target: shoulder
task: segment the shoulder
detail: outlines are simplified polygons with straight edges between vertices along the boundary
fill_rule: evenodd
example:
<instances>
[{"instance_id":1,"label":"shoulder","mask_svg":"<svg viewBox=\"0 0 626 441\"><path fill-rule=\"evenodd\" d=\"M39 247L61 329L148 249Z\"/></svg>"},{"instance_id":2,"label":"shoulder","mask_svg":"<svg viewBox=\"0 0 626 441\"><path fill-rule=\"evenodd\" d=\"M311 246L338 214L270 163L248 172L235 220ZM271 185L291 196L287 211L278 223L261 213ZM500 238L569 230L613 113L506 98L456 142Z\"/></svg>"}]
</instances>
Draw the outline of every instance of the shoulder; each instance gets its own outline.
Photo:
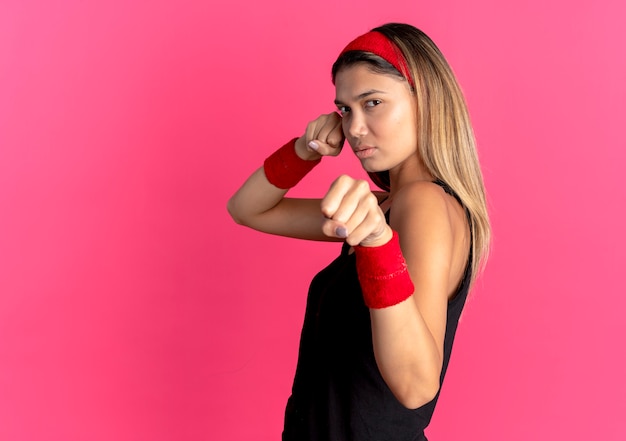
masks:
<instances>
[{"instance_id":1,"label":"shoulder","mask_svg":"<svg viewBox=\"0 0 626 441\"><path fill-rule=\"evenodd\" d=\"M401 224L404 219L408 218L413 219L417 218L423 222L429 220L439 225L444 221L449 224L450 218L450 212L449 207L450 197L441 186L429 181L418 181L407 185L399 190L394 196L392 203L391 222Z\"/></svg>"},{"instance_id":2,"label":"shoulder","mask_svg":"<svg viewBox=\"0 0 626 441\"><path fill-rule=\"evenodd\" d=\"M427 257L430 262L447 268L451 262L455 245L455 224L451 210L450 196L436 183L419 181L404 187L395 194L392 203L390 221L391 228L397 231L400 239L402 249L408 259L416 259L421 262Z\"/></svg>"},{"instance_id":3,"label":"shoulder","mask_svg":"<svg viewBox=\"0 0 626 441\"><path fill-rule=\"evenodd\" d=\"M425 280L435 278L442 282L447 281L446 290L449 296L453 294L464 274L471 245L471 234L465 211L457 200L440 186L431 182L416 182L401 189L393 198L390 225L398 233L402 250L410 267Z\"/></svg>"}]
</instances>

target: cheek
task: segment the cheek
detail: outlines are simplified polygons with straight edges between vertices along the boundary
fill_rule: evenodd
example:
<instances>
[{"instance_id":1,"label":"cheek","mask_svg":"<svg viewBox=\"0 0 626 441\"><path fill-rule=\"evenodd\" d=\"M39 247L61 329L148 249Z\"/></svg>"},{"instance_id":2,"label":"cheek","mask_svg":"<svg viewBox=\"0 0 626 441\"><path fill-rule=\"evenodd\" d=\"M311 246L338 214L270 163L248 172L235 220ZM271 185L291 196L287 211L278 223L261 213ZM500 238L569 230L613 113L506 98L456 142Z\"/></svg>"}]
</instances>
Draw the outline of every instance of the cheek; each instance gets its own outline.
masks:
<instances>
[{"instance_id":1,"label":"cheek","mask_svg":"<svg viewBox=\"0 0 626 441\"><path fill-rule=\"evenodd\" d=\"M391 117L389 121L391 127L393 127L393 131L398 134L402 134L402 137L409 137L414 138L417 132L416 129L416 123L414 115L412 113L412 109L408 108L402 108L395 112Z\"/></svg>"},{"instance_id":2,"label":"cheek","mask_svg":"<svg viewBox=\"0 0 626 441\"><path fill-rule=\"evenodd\" d=\"M390 125L391 129L387 132L392 136L393 136L398 147L404 153L416 151L417 147L417 127L415 121L415 119L411 113L411 109L406 109L394 116L392 124Z\"/></svg>"}]
</instances>

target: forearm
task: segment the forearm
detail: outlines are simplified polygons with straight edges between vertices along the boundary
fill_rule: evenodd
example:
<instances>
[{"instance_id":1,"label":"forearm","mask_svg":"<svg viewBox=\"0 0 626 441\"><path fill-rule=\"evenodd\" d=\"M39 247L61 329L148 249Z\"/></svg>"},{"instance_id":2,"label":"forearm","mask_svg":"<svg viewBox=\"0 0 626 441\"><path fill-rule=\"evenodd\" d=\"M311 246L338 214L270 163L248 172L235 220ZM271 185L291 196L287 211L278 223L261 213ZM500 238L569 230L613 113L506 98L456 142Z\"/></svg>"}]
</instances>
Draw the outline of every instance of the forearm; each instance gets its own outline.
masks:
<instances>
[{"instance_id":1,"label":"forearm","mask_svg":"<svg viewBox=\"0 0 626 441\"><path fill-rule=\"evenodd\" d=\"M439 350L436 342L412 297L405 301L390 307L370 310L374 353L378 367L385 381L394 394L403 405L408 408L416 408L431 401L439 390L439 382L442 363L442 355Z\"/></svg>"},{"instance_id":2,"label":"forearm","mask_svg":"<svg viewBox=\"0 0 626 441\"><path fill-rule=\"evenodd\" d=\"M393 232L391 239L384 244L370 247L360 245L355 247L357 270L365 303L370 309L374 353L379 370L390 389L402 404L408 408L416 408L432 400L438 391L442 360L438 342L434 337L420 306L425 307L425 303L420 304L417 300L416 289L410 274L400 246L398 233ZM441 305L434 303L429 305L432 316L435 309L440 310ZM422 294L430 290L422 287ZM439 316L444 311L439 311L434 315Z\"/></svg>"},{"instance_id":3,"label":"forearm","mask_svg":"<svg viewBox=\"0 0 626 441\"><path fill-rule=\"evenodd\" d=\"M228 211L236 222L245 225L253 224L255 218L274 208L283 198L290 187L296 183L317 163L320 156L306 149L303 138L299 138L295 143L289 142L266 160L263 167L254 172L228 202Z\"/></svg>"},{"instance_id":4,"label":"forearm","mask_svg":"<svg viewBox=\"0 0 626 441\"><path fill-rule=\"evenodd\" d=\"M255 217L261 215L274 207L281 201L288 190L278 188L269 182L262 166L252 174L230 199L228 202L227 208L231 216L238 224L247 225L253 224Z\"/></svg>"}]
</instances>

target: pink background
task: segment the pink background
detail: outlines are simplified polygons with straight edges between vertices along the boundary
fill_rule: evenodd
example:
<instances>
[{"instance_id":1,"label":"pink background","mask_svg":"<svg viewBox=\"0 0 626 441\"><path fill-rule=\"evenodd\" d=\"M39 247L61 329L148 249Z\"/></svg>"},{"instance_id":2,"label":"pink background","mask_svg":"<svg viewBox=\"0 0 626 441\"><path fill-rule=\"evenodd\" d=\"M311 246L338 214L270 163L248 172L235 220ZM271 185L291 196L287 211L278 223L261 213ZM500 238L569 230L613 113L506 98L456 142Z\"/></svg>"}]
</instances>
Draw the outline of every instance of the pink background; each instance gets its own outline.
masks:
<instances>
[{"instance_id":1,"label":"pink background","mask_svg":"<svg viewBox=\"0 0 626 441\"><path fill-rule=\"evenodd\" d=\"M493 255L462 320L446 384L428 435L433 439L527 440L581 439L626 440L625 334L623 265L626 260L624 224L626 145L624 134L626 91L626 7L622 0L588 1L326 1L307 3L282 0L231 2L184 1L43 1L3 0L0 10L0 440L279 440L284 405L291 386L307 286L310 278L338 252L337 244L314 244L265 236L235 225L225 212L226 199L280 142L301 133L309 120L333 109L329 69L337 53L350 38L387 21L408 21L429 33L451 62L467 95L480 148L494 229ZM320 197L339 172L363 177L355 158L345 155L316 169L294 194Z\"/></svg>"}]
</instances>

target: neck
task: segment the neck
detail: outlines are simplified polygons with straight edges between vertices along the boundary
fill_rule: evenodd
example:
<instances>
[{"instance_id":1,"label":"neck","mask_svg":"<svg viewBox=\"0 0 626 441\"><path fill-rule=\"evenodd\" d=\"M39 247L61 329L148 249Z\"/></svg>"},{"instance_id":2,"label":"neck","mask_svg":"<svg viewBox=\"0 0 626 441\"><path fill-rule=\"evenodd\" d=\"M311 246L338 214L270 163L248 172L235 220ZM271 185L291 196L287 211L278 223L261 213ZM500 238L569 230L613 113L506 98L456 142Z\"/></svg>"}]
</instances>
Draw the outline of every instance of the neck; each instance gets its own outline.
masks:
<instances>
[{"instance_id":1,"label":"neck","mask_svg":"<svg viewBox=\"0 0 626 441\"><path fill-rule=\"evenodd\" d=\"M390 197L392 197L403 187L411 183L421 181L426 181L433 182L434 178L424 165L422 159L416 156L414 161L406 161L389 171L390 181Z\"/></svg>"}]
</instances>

